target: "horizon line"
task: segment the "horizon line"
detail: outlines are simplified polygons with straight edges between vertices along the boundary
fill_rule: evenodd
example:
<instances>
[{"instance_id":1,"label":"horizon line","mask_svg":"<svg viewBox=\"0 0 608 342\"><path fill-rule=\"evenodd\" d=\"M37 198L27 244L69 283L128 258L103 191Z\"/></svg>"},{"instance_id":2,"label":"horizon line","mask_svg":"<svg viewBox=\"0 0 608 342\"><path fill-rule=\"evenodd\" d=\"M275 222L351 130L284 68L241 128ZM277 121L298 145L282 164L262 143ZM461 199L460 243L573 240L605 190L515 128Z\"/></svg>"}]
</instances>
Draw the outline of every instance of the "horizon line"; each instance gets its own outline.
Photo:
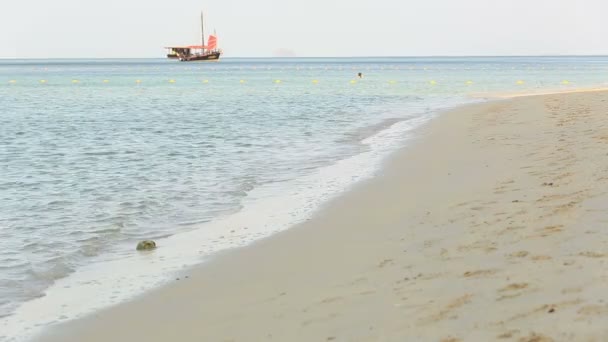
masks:
<instances>
[{"instance_id":1,"label":"horizon line","mask_svg":"<svg viewBox=\"0 0 608 342\"><path fill-rule=\"evenodd\" d=\"M498 58L496 57L505 58L538 57L608 57L608 54L553 54L532 54L530 55L410 55L380 56L238 56L222 57L222 59L308 59L319 59L323 58L334 59L349 59L372 58ZM67 60L90 59L96 60L113 59L168 59L165 57L0 57L0 60Z\"/></svg>"}]
</instances>

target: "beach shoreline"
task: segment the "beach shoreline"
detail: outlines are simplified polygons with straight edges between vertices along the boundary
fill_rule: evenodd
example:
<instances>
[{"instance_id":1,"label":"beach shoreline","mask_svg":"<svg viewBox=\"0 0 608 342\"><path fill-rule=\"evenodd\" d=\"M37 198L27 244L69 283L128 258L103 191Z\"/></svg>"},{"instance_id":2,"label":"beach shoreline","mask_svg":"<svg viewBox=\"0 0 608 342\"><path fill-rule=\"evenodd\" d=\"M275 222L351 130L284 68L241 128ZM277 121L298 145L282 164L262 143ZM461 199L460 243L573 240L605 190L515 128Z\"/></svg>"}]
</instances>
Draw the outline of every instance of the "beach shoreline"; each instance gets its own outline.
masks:
<instances>
[{"instance_id":1,"label":"beach shoreline","mask_svg":"<svg viewBox=\"0 0 608 342\"><path fill-rule=\"evenodd\" d=\"M607 185L601 185L603 133L604 125L597 113L606 108L604 91L524 97L471 105L443 113L439 118L419 129L420 138L391 157L379 175L327 204L311 220L248 246L217 255L169 285L128 302L46 331L39 341L126 341L144 337L148 341L253 340L401 340L405 338L437 341L513 339L541 337L557 339L598 340L607 337L608 307L601 300L603 272L596 272L604 263L600 230L580 227L605 220L600 210Z\"/></svg>"},{"instance_id":2,"label":"beach shoreline","mask_svg":"<svg viewBox=\"0 0 608 342\"><path fill-rule=\"evenodd\" d=\"M540 89L536 91L532 91L528 89L520 91L502 92L497 92L475 93L471 94L470 97L475 98L479 98L492 100L507 99L535 96L566 94L589 93L604 92L608 91L608 87L602 87L596 86L594 87L582 87L568 88L556 89L558 88L550 89Z\"/></svg>"},{"instance_id":3,"label":"beach shoreline","mask_svg":"<svg viewBox=\"0 0 608 342\"><path fill-rule=\"evenodd\" d=\"M247 202L242 202L243 208L237 212L200 226L193 230L182 232L156 240L160 248L151 253L137 253L131 245L124 250L105 260L98 260L75 270L73 274L56 280L44 295L23 303L13 315L9 315L0 321L0 330L4 330L5 336L0 335L0 339L25 341L50 327L89 316L119 304L128 302L166 285L209 260L264 239L306 220L328 201L340 195L359 182L374 176L385 158L396 149L407 144L414 137L417 129L443 111L458 106L442 104L434 111L414 112L398 118L389 119L353 132L352 142L365 147L360 152L322 167L302 177L281 183L284 187L279 195L273 193L265 199L256 192L264 189L256 188L249 192ZM294 202L302 205L294 211ZM311 194L316 196L310 201Z\"/></svg>"}]
</instances>

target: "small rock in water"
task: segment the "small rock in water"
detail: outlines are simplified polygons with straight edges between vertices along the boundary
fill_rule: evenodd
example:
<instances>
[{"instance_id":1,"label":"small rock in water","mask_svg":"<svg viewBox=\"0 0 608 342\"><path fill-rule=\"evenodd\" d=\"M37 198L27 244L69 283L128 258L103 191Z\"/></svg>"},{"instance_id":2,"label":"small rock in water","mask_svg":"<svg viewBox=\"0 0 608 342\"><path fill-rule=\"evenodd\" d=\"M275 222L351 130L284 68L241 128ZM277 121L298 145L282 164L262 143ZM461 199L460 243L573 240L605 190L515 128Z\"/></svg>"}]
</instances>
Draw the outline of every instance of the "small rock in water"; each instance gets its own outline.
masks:
<instances>
[{"instance_id":1,"label":"small rock in water","mask_svg":"<svg viewBox=\"0 0 608 342\"><path fill-rule=\"evenodd\" d=\"M154 241L150 240L143 240L138 243L136 249L140 251L151 250L155 249L156 248L156 244Z\"/></svg>"}]
</instances>

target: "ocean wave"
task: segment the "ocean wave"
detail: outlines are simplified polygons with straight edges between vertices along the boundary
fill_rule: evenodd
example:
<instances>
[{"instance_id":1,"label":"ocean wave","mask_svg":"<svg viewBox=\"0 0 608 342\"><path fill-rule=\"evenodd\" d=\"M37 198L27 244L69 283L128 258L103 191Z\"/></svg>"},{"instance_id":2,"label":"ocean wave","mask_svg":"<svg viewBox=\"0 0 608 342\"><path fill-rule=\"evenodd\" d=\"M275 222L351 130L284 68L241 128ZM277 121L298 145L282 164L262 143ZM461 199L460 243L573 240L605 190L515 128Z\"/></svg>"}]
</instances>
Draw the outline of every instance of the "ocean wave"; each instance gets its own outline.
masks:
<instances>
[{"instance_id":1,"label":"ocean wave","mask_svg":"<svg viewBox=\"0 0 608 342\"><path fill-rule=\"evenodd\" d=\"M41 281L48 284L58 279L63 278L74 272L74 269L67 263L63 257L57 257L48 260L42 264L35 265L30 267L27 273L36 281Z\"/></svg>"}]
</instances>

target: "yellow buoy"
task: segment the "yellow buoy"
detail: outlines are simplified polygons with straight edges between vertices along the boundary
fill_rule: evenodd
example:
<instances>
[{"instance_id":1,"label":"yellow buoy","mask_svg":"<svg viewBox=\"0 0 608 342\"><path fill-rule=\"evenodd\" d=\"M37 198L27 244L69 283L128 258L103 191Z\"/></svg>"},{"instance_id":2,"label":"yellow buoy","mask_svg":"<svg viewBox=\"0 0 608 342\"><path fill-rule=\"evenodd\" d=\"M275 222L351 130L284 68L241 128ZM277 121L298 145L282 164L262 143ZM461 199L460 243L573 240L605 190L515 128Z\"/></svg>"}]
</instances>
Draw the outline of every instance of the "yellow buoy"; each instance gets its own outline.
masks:
<instances>
[{"instance_id":1,"label":"yellow buoy","mask_svg":"<svg viewBox=\"0 0 608 342\"><path fill-rule=\"evenodd\" d=\"M73 81L72 79L72 83L75 83L73 84L78 83L79 83L79 80L74 79Z\"/></svg>"},{"instance_id":2,"label":"yellow buoy","mask_svg":"<svg viewBox=\"0 0 608 342\"><path fill-rule=\"evenodd\" d=\"M436 85L438 83L434 80L431 80L429 83L432 85Z\"/></svg>"},{"instance_id":3,"label":"yellow buoy","mask_svg":"<svg viewBox=\"0 0 608 342\"><path fill-rule=\"evenodd\" d=\"M139 84L143 81L139 80L134 81L138 84Z\"/></svg>"},{"instance_id":4,"label":"yellow buoy","mask_svg":"<svg viewBox=\"0 0 608 342\"><path fill-rule=\"evenodd\" d=\"M169 82L170 83L174 83L177 82L173 79L170 79Z\"/></svg>"},{"instance_id":5,"label":"yellow buoy","mask_svg":"<svg viewBox=\"0 0 608 342\"><path fill-rule=\"evenodd\" d=\"M568 85L570 82L567 80L563 80L561 83L564 85Z\"/></svg>"},{"instance_id":6,"label":"yellow buoy","mask_svg":"<svg viewBox=\"0 0 608 342\"><path fill-rule=\"evenodd\" d=\"M245 80L240 80L240 83L243 84L245 83Z\"/></svg>"},{"instance_id":7,"label":"yellow buoy","mask_svg":"<svg viewBox=\"0 0 608 342\"><path fill-rule=\"evenodd\" d=\"M9 83L13 84L18 82L15 80L9 80Z\"/></svg>"},{"instance_id":8,"label":"yellow buoy","mask_svg":"<svg viewBox=\"0 0 608 342\"><path fill-rule=\"evenodd\" d=\"M273 81L278 84L282 82L282 81L277 79L278 80Z\"/></svg>"},{"instance_id":9,"label":"yellow buoy","mask_svg":"<svg viewBox=\"0 0 608 342\"><path fill-rule=\"evenodd\" d=\"M389 81L389 84L396 84L397 82L393 80Z\"/></svg>"},{"instance_id":10,"label":"yellow buoy","mask_svg":"<svg viewBox=\"0 0 608 342\"><path fill-rule=\"evenodd\" d=\"M47 81L43 79L44 80L40 80L40 83L47 83Z\"/></svg>"},{"instance_id":11,"label":"yellow buoy","mask_svg":"<svg viewBox=\"0 0 608 342\"><path fill-rule=\"evenodd\" d=\"M315 84L319 83L319 81L317 80L313 80L312 83Z\"/></svg>"},{"instance_id":12,"label":"yellow buoy","mask_svg":"<svg viewBox=\"0 0 608 342\"><path fill-rule=\"evenodd\" d=\"M358 81L354 80L351 80L350 83L352 84L354 84Z\"/></svg>"},{"instance_id":13,"label":"yellow buoy","mask_svg":"<svg viewBox=\"0 0 608 342\"><path fill-rule=\"evenodd\" d=\"M104 81L103 79L103 83L109 83L109 80L105 79Z\"/></svg>"},{"instance_id":14,"label":"yellow buoy","mask_svg":"<svg viewBox=\"0 0 608 342\"><path fill-rule=\"evenodd\" d=\"M209 81L205 79L204 81L203 79L203 83L209 83Z\"/></svg>"},{"instance_id":15,"label":"yellow buoy","mask_svg":"<svg viewBox=\"0 0 608 342\"><path fill-rule=\"evenodd\" d=\"M469 80L467 82L466 80L466 85L472 85L473 83L473 81Z\"/></svg>"},{"instance_id":16,"label":"yellow buoy","mask_svg":"<svg viewBox=\"0 0 608 342\"><path fill-rule=\"evenodd\" d=\"M522 80L519 80L515 83L518 85L522 85L526 83Z\"/></svg>"}]
</instances>

